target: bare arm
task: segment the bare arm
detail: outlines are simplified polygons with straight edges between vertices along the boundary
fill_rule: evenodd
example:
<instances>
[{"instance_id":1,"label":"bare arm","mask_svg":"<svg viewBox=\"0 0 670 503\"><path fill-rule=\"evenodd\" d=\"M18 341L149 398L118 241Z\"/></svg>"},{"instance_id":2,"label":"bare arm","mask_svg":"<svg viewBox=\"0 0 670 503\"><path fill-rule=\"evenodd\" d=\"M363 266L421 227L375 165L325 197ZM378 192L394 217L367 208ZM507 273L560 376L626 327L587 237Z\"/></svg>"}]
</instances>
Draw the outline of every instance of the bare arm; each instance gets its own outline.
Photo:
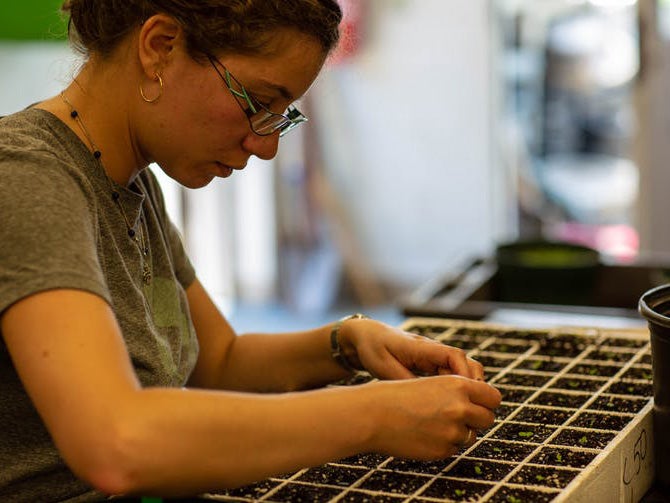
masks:
<instances>
[{"instance_id":1,"label":"bare arm","mask_svg":"<svg viewBox=\"0 0 670 503\"><path fill-rule=\"evenodd\" d=\"M289 391L318 387L345 377L350 374L332 359L330 344L331 325L301 332L278 334L248 334L236 336L233 330L217 309L197 279L187 290L191 314L201 348L198 362L189 385L202 387L248 391ZM413 369L425 374L455 374L478 379L483 378L483 366L467 357L462 350L448 347L421 336L407 333L374 320L349 320L341 326L339 341L348 359L382 379L405 379L414 377Z\"/></svg>"},{"instance_id":2,"label":"bare arm","mask_svg":"<svg viewBox=\"0 0 670 503\"><path fill-rule=\"evenodd\" d=\"M247 483L267 476L351 454L364 445L371 433L371 425L362 412L364 403L347 390L285 395L262 395L155 388L142 389L137 382L113 314L107 304L96 296L78 291L56 290L31 296L12 306L2 318L2 331L19 375L65 460L77 475L101 490L110 493L157 491L162 494L186 494ZM350 417L360 417L358 431L353 431Z\"/></svg>"},{"instance_id":3,"label":"bare arm","mask_svg":"<svg viewBox=\"0 0 670 503\"><path fill-rule=\"evenodd\" d=\"M446 376L297 393L254 395L245 393L157 388L142 389L136 379L114 317L108 305L97 296L80 291L56 290L30 296L9 308L2 317L2 332L18 373L61 454L74 473L104 493L121 494L188 495L251 483L271 475L320 464L359 452L381 452L406 457L432 459L452 455L469 435L467 428L484 428L493 422L492 409L498 405L501 396L487 384L460 377Z\"/></svg>"},{"instance_id":4,"label":"bare arm","mask_svg":"<svg viewBox=\"0 0 670 503\"><path fill-rule=\"evenodd\" d=\"M199 359L188 386L247 391L274 392L296 390L317 387L345 377L349 374L330 357L329 326L302 332L278 334L247 334L237 336L232 328L218 310L200 283L197 279L187 290L191 316L197 333L200 346Z\"/></svg>"}]
</instances>

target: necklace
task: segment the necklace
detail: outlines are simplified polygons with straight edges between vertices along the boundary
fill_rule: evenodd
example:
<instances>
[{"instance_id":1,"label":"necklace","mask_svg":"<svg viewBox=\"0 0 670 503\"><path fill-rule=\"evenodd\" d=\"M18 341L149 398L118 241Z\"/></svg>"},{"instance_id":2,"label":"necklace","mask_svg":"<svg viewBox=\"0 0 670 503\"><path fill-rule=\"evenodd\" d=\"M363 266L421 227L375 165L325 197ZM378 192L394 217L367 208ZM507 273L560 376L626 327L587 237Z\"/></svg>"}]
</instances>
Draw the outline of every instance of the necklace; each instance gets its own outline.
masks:
<instances>
[{"instance_id":1,"label":"necklace","mask_svg":"<svg viewBox=\"0 0 670 503\"><path fill-rule=\"evenodd\" d=\"M149 249L145 241L143 209L140 209L139 225L137 231L134 225L131 225L120 200L121 195L114 187L110 178L104 168L102 161L102 153L97 147L82 120L78 112L65 96L63 91L59 94L62 100L70 110L70 117L75 121L85 137L93 153L93 156L100 166L109 184L113 200L119 209L127 228L127 233L129 237L137 247L140 254L142 269L142 280L145 284L149 284L152 278L152 274L148 262Z\"/></svg>"}]
</instances>

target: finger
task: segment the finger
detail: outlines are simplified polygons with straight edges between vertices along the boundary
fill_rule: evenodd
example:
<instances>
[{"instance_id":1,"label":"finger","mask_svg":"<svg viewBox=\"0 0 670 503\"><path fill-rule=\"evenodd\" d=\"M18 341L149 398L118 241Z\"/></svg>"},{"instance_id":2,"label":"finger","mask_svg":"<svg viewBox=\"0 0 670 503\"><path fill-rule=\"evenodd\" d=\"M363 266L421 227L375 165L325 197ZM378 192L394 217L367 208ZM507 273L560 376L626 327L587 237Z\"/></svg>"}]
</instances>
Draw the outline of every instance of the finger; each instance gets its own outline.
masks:
<instances>
[{"instance_id":1,"label":"finger","mask_svg":"<svg viewBox=\"0 0 670 503\"><path fill-rule=\"evenodd\" d=\"M494 411L482 406L472 404L470 409L466 413L464 417L466 425L477 430L483 430L492 426L495 421L495 415Z\"/></svg>"},{"instance_id":2,"label":"finger","mask_svg":"<svg viewBox=\"0 0 670 503\"><path fill-rule=\"evenodd\" d=\"M471 370L472 375L472 379L484 381L485 377L484 366L479 362L467 356L467 361L469 366Z\"/></svg>"},{"instance_id":3,"label":"finger","mask_svg":"<svg viewBox=\"0 0 670 503\"><path fill-rule=\"evenodd\" d=\"M502 398L500 393L496 388L485 382L481 381L471 381L471 384L468 388L469 397L471 402L482 406L490 410L497 408L500 404Z\"/></svg>"},{"instance_id":4,"label":"finger","mask_svg":"<svg viewBox=\"0 0 670 503\"><path fill-rule=\"evenodd\" d=\"M416 376L412 371L407 368L397 359L390 353L387 352L383 356L375 358L366 367L374 376L380 379L391 380L399 380L416 378Z\"/></svg>"}]
</instances>

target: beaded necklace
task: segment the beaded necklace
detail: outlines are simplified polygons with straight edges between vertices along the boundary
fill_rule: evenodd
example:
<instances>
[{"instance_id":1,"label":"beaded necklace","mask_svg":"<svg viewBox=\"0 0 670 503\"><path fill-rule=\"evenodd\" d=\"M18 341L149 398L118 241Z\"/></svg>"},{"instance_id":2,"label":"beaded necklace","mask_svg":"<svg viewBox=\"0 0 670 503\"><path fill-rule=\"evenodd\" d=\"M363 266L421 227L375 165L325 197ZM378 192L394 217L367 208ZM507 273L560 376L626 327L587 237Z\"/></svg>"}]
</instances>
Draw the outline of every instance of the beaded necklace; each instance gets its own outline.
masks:
<instances>
[{"instance_id":1,"label":"beaded necklace","mask_svg":"<svg viewBox=\"0 0 670 503\"><path fill-rule=\"evenodd\" d=\"M114 187L110 178L104 168L102 161L102 153L97 147L82 120L78 112L65 96L63 91L59 94L62 100L70 110L70 117L75 121L87 140L93 153L93 156L100 166L110 186L112 198L119 209L127 228L127 233L129 237L137 247L140 253L142 269L142 281L146 284L150 284L152 277L152 273L148 261L149 250L145 240L143 208L140 209L139 225L137 229L130 222L120 201L120 194Z\"/></svg>"}]
</instances>

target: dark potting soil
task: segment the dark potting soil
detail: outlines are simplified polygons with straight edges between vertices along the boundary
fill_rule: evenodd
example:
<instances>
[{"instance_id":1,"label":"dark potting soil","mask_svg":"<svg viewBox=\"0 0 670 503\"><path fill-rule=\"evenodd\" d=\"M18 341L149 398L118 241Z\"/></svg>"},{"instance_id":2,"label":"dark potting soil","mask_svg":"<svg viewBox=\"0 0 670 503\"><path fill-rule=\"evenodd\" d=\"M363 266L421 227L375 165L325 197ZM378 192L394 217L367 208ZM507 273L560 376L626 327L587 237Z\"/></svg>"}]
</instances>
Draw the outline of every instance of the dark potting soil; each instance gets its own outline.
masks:
<instances>
[{"instance_id":1,"label":"dark potting soil","mask_svg":"<svg viewBox=\"0 0 670 503\"><path fill-rule=\"evenodd\" d=\"M548 491L536 491L529 489L524 489L509 487L503 487L495 492L493 496L489 501L492 503L546 503L550 502L560 494L558 490Z\"/></svg>"},{"instance_id":2,"label":"dark potting soil","mask_svg":"<svg viewBox=\"0 0 670 503\"><path fill-rule=\"evenodd\" d=\"M501 420L509 416L513 411L517 410L518 406L505 405L503 404L498 407L495 411L495 415L496 419Z\"/></svg>"},{"instance_id":3,"label":"dark potting soil","mask_svg":"<svg viewBox=\"0 0 670 503\"><path fill-rule=\"evenodd\" d=\"M536 464L559 466L563 466L575 468L584 468L597 456L597 452L570 450L572 449L553 447L543 447L529 462Z\"/></svg>"},{"instance_id":4,"label":"dark potting soil","mask_svg":"<svg viewBox=\"0 0 670 503\"><path fill-rule=\"evenodd\" d=\"M588 428L602 430L607 430L620 431L636 416L630 415L623 415L603 414L592 412L581 412L569 425L575 427Z\"/></svg>"},{"instance_id":5,"label":"dark potting soil","mask_svg":"<svg viewBox=\"0 0 670 503\"><path fill-rule=\"evenodd\" d=\"M535 407L523 407L514 417L514 421L540 424L557 425L561 425L571 417L573 413L572 411L561 409L550 409Z\"/></svg>"},{"instance_id":6,"label":"dark potting soil","mask_svg":"<svg viewBox=\"0 0 670 503\"><path fill-rule=\"evenodd\" d=\"M585 358L589 360L601 361L610 362L628 362L634 355L634 353L628 352L621 352L613 351L602 349L596 349L586 354Z\"/></svg>"},{"instance_id":7,"label":"dark potting soil","mask_svg":"<svg viewBox=\"0 0 670 503\"><path fill-rule=\"evenodd\" d=\"M238 488L228 490L224 492L219 492L220 494L224 494L232 497L236 497L252 499L257 499L263 496L279 485L282 482L276 481L266 480L257 483Z\"/></svg>"},{"instance_id":8,"label":"dark potting soil","mask_svg":"<svg viewBox=\"0 0 670 503\"><path fill-rule=\"evenodd\" d=\"M379 470L372 473L372 475L360 484L358 488L374 491L380 491L388 493L410 495L414 493L425 484L432 479L428 476L399 473L390 471Z\"/></svg>"},{"instance_id":9,"label":"dark potting soil","mask_svg":"<svg viewBox=\"0 0 670 503\"><path fill-rule=\"evenodd\" d=\"M568 374L584 375L604 377L610 377L616 374L622 367L614 365L585 364L580 364L568 370Z\"/></svg>"},{"instance_id":10,"label":"dark potting soil","mask_svg":"<svg viewBox=\"0 0 670 503\"><path fill-rule=\"evenodd\" d=\"M649 342L645 339L633 339L617 338L609 337L604 340L601 345L604 346L613 346L619 348L625 347L630 348L640 348L644 346Z\"/></svg>"},{"instance_id":11,"label":"dark potting soil","mask_svg":"<svg viewBox=\"0 0 670 503\"><path fill-rule=\"evenodd\" d=\"M560 371L570 362L566 361L563 362L549 359L526 359L519 363L519 364L516 368L520 369L550 372L554 373Z\"/></svg>"},{"instance_id":12,"label":"dark potting soil","mask_svg":"<svg viewBox=\"0 0 670 503\"><path fill-rule=\"evenodd\" d=\"M576 356L583 352L587 345L587 339L583 336L568 334L560 334L555 336L550 336L540 341L540 346L535 354L549 356L572 357Z\"/></svg>"},{"instance_id":13,"label":"dark potting soil","mask_svg":"<svg viewBox=\"0 0 670 503\"><path fill-rule=\"evenodd\" d=\"M628 370L622 375L622 379L627 379L642 380L646 381L651 382L653 378L653 373L651 367L647 366L642 367L632 367Z\"/></svg>"},{"instance_id":14,"label":"dark potting soil","mask_svg":"<svg viewBox=\"0 0 670 503\"><path fill-rule=\"evenodd\" d=\"M441 478L438 478L420 493L421 496L439 499L448 499L448 501L467 502L473 502L477 501L493 487L493 484Z\"/></svg>"},{"instance_id":15,"label":"dark potting soil","mask_svg":"<svg viewBox=\"0 0 670 503\"><path fill-rule=\"evenodd\" d=\"M502 337L505 333L504 331L496 329L480 328L474 328L460 327L455 333L455 335L462 335L472 337L472 336L476 337L481 340L491 337Z\"/></svg>"},{"instance_id":16,"label":"dark potting soil","mask_svg":"<svg viewBox=\"0 0 670 503\"><path fill-rule=\"evenodd\" d=\"M509 422L511 423L502 424L492 435L493 438L507 440L535 443L541 443L545 440L555 431L555 427L540 425L520 424Z\"/></svg>"},{"instance_id":17,"label":"dark potting soil","mask_svg":"<svg viewBox=\"0 0 670 503\"><path fill-rule=\"evenodd\" d=\"M551 443L557 445L563 445L583 448L604 449L617 434L612 433L567 429L565 429L552 439Z\"/></svg>"},{"instance_id":18,"label":"dark potting soil","mask_svg":"<svg viewBox=\"0 0 670 503\"><path fill-rule=\"evenodd\" d=\"M575 391L596 391L608 381L601 379L595 379L567 378L560 378L551 384L550 388L559 389L565 389Z\"/></svg>"},{"instance_id":19,"label":"dark potting soil","mask_svg":"<svg viewBox=\"0 0 670 503\"><path fill-rule=\"evenodd\" d=\"M491 440L485 440L468 454L470 457L492 459L517 462L524 460L537 446L532 444Z\"/></svg>"},{"instance_id":20,"label":"dark potting soil","mask_svg":"<svg viewBox=\"0 0 670 503\"><path fill-rule=\"evenodd\" d=\"M480 345L480 341L474 340L450 338L449 339L443 340L443 344L453 347L459 348L467 351L476 348Z\"/></svg>"},{"instance_id":21,"label":"dark potting soil","mask_svg":"<svg viewBox=\"0 0 670 503\"><path fill-rule=\"evenodd\" d=\"M395 458L384 465L384 469L394 470L394 471L415 473L424 474L437 474L443 471L453 460L449 459L437 461L421 461Z\"/></svg>"},{"instance_id":22,"label":"dark potting soil","mask_svg":"<svg viewBox=\"0 0 670 503\"><path fill-rule=\"evenodd\" d=\"M478 354L471 357L481 363L484 367L501 368L505 368L511 364L515 359L515 357L500 357L491 355L483 354Z\"/></svg>"},{"instance_id":23,"label":"dark potting soil","mask_svg":"<svg viewBox=\"0 0 670 503\"><path fill-rule=\"evenodd\" d=\"M530 344L519 343L515 341L513 342L507 342L498 340L483 348L488 352L502 353L509 354L523 354L531 348Z\"/></svg>"},{"instance_id":24,"label":"dark potting soil","mask_svg":"<svg viewBox=\"0 0 670 503\"><path fill-rule=\"evenodd\" d=\"M525 466L520 469L511 479L512 482L525 485L531 485L555 488L565 488L579 472L579 470L567 470L553 467L551 468L547 467Z\"/></svg>"},{"instance_id":25,"label":"dark potting soil","mask_svg":"<svg viewBox=\"0 0 670 503\"><path fill-rule=\"evenodd\" d=\"M346 458L343 459L337 462L339 464L355 466L362 466L368 468L376 468L389 457L381 454L371 453L366 454L361 454Z\"/></svg>"},{"instance_id":26,"label":"dark potting soil","mask_svg":"<svg viewBox=\"0 0 670 503\"><path fill-rule=\"evenodd\" d=\"M439 325L422 324L411 326L405 329L405 331L433 338L442 334L446 332L450 328Z\"/></svg>"},{"instance_id":27,"label":"dark potting soil","mask_svg":"<svg viewBox=\"0 0 670 503\"><path fill-rule=\"evenodd\" d=\"M536 389L513 388L506 386L496 386L500 392L502 396L502 401L506 402L517 403L522 403L526 401L530 396L536 392Z\"/></svg>"},{"instance_id":28,"label":"dark potting soil","mask_svg":"<svg viewBox=\"0 0 670 503\"><path fill-rule=\"evenodd\" d=\"M612 383L605 391L606 393L624 395L628 395L640 397L653 397L653 388L651 383L639 383L622 381Z\"/></svg>"},{"instance_id":29,"label":"dark potting soil","mask_svg":"<svg viewBox=\"0 0 670 503\"><path fill-rule=\"evenodd\" d=\"M530 403L534 404L567 408L576 409L580 407L592 396L588 394L573 394L545 391L536 396Z\"/></svg>"},{"instance_id":30,"label":"dark potting soil","mask_svg":"<svg viewBox=\"0 0 670 503\"><path fill-rule=\"evenodd\" d=\"M312 503L316 501L327 501L340 493L341 489L294 483L287 483L265 501L280 502Z\"/></svg>"},{"instance_id":31,"label":"dark potting soil","mask_svg":"<svg viewBox=\"0 0 670 503\"><path fill-rule=\"evenodd\" d=\"M552 375L544 375L521 373L509 372L495 381L495 385L504 384L518 386L537 387L541 387L551 379Z\"/></svg>"},{"instance_id":32,"label":"dark potting soil","mask_svg":"<svg viewBox=\"0 0 670 503\"><path fill-rule=\"evenodd\" d=\"M359 479L370 472L367 469L332 465L323 465L325 466L314 467L309 469L298 477L297 481L302 482L348 487L355 483Z\"/></svg>"},{"instance_id":33,"label":"dark potting soil","mask_svg":"<svg viewBox=\"0 0 670 503\"><path fill-rule=\"evenodd\" d=\"M342 499L338 499L338 502L345 503L400 503L405 500L405 496L398 496L379 494L373 494L354 490L346 493Z\"/></svg>"},{"instance_id":34,"label":"dark potting soil","mask_svg":"<svg viewBox=\"0 0 670 503\"><path fill-rule=\"evenodd\" d=\"M493 461L482 461L464 458L460 460L445 473L446 477L460 478L489 481L497 481L501 480L510 472L514 469L515 465L510 463L501 463Z\"/></svg>"},{"instance_id":35,"label":"dark potting soil","mask_svg":"<svg viewBox=\"0 0 670 503\"><path fill-rule=\"evenodd\" d=\"M626 413L631 413L635 414L643 409L650 400L647 398L629 398L606 396L601 396L588 405L588 409Z\"/></svg>"}]
</instances>

